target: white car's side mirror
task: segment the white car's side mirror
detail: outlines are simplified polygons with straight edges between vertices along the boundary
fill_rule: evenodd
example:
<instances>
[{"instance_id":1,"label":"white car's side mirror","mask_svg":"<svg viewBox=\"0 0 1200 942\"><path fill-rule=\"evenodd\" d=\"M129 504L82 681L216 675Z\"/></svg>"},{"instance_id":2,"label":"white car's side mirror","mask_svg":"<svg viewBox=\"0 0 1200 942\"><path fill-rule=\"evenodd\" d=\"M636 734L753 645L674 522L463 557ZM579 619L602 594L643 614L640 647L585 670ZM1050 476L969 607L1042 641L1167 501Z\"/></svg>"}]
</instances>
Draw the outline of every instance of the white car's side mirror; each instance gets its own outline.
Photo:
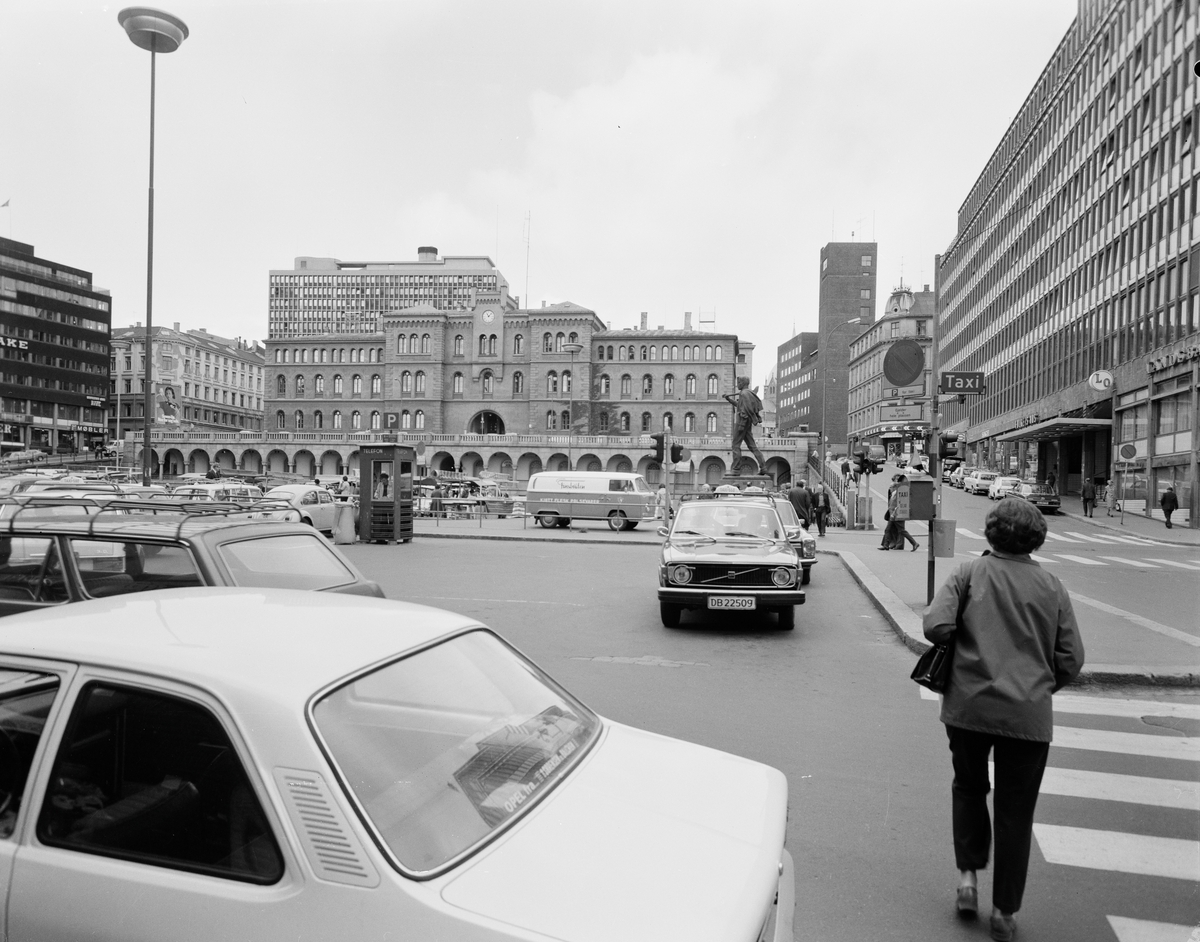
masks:
<instances>
[{"instance_id":1,"label":"white car's side mirror","mask_svg":"<svg viewBox=\"0 0 1200 942\"><path fill-rule=\"evenodd\" d=\"M657 529L658 535L665 537L669 535L669 530L666 526L662 526Z\"/></svg>"}]
</instances>

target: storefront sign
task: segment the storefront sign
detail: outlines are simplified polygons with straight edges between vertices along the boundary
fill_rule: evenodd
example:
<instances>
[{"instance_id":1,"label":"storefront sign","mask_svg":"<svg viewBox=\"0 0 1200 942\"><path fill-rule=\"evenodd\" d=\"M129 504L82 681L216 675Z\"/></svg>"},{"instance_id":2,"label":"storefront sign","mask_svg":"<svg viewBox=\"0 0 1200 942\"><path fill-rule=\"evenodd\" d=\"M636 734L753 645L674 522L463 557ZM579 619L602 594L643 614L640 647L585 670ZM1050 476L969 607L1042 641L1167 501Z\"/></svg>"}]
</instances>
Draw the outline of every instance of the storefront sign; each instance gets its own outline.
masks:
<instances>
[{"instance_id":1,"label":"storefront sign","mask_svg":"<svg viewBox=\"0 0 1200 942\"><path fill-rule=\"evenodd\" d=\"M1191 360L1200 359L1200 345L1194 345L1190 346L1162 356L1148 359L1146 363L1148 373L1154 373Z\"/></svg>"},{"instance_id":2,"label":"storefront sign","mask_svg":"<svg viewBox=\"0 0 1200 942\"><path fill-rule=\"evenodd\" d=\"M918 422L922 419L923 407L918 405L894 406L883 405L879 406L879 420L886 422Z\"/></svg>"},{"instance_id":3,"label":"storefront sign","mask_svg":"<svg viewBox=\"0 0 1200 942\"><path fill-rule=\"evenodd\" d=\"M4 337L6 338L0 338L0 343L5 347L25 350L29 349L28 342L24 340L20 340Z\"/></svg>"}]
</instances>

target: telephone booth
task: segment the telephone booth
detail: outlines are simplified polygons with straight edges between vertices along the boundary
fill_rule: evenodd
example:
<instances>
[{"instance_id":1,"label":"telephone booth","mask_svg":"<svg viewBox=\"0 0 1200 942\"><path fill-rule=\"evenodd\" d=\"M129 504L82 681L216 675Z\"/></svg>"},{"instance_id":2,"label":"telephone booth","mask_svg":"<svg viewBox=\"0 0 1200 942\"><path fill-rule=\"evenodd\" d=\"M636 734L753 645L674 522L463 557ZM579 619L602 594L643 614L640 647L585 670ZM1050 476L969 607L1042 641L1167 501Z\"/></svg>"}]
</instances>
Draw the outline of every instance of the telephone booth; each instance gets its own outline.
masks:
<instances>
[{"instance_id":1,"label":"telephone booth","mask_svg":"<svg viewBox=\"0 0 1200 942\"><path fill-rule=\"evenodd\" d=\"M375 444L361 447L359 452L360 494L359 536L361 540L371 542L410 542L413 535L413 481L416 457L415 448L391 444Z\"/></svg>"}]
</instances>

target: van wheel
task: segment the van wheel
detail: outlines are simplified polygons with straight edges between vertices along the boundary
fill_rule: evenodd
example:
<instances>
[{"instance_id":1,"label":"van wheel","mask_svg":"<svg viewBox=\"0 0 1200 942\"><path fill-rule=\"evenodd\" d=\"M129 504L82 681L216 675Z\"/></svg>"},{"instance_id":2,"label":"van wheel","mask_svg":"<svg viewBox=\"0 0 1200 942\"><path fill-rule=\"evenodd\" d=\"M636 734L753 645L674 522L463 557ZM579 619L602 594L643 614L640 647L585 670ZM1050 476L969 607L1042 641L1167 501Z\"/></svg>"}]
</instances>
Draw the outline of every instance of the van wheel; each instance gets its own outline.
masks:
<instances>
[{"instance_id":1,"label":"van wheel","mask_svg":"<svg viewBox=\"0 0 1200 942\"><path fill-rule=\"evenodd\" d=\"M608 517L608 522L611 530L616 531L620 531L626 529L627 523L625 514L620 511L612 511Z\"/></svg>"},{"instance_id":2,"label":"van wheel","mask_svg":"<svg viewBox=\"0 0 1200 942\"><path fill-rule=\"evenodd\" d=\"M778 610L778 626L780 630L793 630L795 625L795 610L792 605L786 608Z\"/></svg>"},{"instance_id":3,"label":"van wheel","mask_svg":"<svg viewBox=\"0 0 1200 942\"><path fill-rule=\"evenodd\" d=\"M537 522L544 528L549 529L558 525L558 518L555 514L547 512L540 512L537 516Z\"/></svg>"},{"instance_id":4,"label":"van wheel","mask_svg":"<svg viewBox=\"0 0 1200 942\"><path fill-rule=\"evenodd\" d=\"M660 614L663 625L669 628L675 628L679 626L682 612L682 606L674 603L660 602Z\"/></svg>"},{"instance_id":5,"label":"van wheel","mask_svg":"<svg viewBox=\"0 0 1200 942\"><path fill-rule=\"evenodd\" d=\"M631 521L627 520L625 524L625 530L634 530L638 525L638 521Z\"/></svg>"}]
</instances>

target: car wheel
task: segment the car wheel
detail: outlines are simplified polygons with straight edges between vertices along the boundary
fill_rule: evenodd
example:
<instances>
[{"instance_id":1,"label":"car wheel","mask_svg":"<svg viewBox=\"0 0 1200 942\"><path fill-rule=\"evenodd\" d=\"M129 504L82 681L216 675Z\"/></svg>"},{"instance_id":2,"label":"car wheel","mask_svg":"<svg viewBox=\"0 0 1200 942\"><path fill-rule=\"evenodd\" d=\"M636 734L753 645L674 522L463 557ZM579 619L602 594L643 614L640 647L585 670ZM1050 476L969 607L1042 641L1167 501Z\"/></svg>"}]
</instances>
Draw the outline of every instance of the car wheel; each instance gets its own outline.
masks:
<instances>
[{"instance_id":1,"label":"car wheel","mask_svg":"<svg viewBox=\"0 0 1200 942\"><path fill-rule=\"evenodd\" d=\"M807 567L804 567L801 576L801 585L807 585L810 583L811 575L811 566Z\"/></svg>"},{"instance_id":2,"label":"car wheel","mask_svg":"<svg viewBox=\"0 0 1200 942\"><path fill-rule=\"evenodd\" d=\"M611 530L616 531L623 531L626 527L626 517L624 513L620 511L612 511L608 517L608 522Z\"/></svg>"},{"instance_id":3,"label":"car wheel","mask_svg":"<svg viewBox=\"0 0 1200 942\"><path fill-rule=\"evenodd\" d=\"M309 518L303 518L302 522L310 526L315 528L315 524L312 518L308 517Z\"/></svg>"},{"instance_id":4,"label":"car wheel","mask_svg":"<svg viewBox=\"0 0 1200 942\"><path fill-rule=\"evenodd\" d=\"M675 628L679 626L682 612L682 606L674 603L660 602L660 614L663 625L669 628Z\"/></svg>"},{"instance_id":5,"label":"car wheel","mask_svg":"<svg viewBox=\"0 0 1200 942\"><path fill-rule=\"evenodd\" d=\"M544 528L549 529L558 525L558 518L555 514L547 512L540 512L537 516L537 522Z\"/></svg>"},{"instance_id":6,"label":"car wheel","mask_svg":"<svg viewBox=\"0 0 1200 942\"><path fill-rule=\"evenodd\" d=\"M778 626L780 630L793 630L795 625L795 610L793 605L778 611Z\"/></svg>"}]
</instances>

